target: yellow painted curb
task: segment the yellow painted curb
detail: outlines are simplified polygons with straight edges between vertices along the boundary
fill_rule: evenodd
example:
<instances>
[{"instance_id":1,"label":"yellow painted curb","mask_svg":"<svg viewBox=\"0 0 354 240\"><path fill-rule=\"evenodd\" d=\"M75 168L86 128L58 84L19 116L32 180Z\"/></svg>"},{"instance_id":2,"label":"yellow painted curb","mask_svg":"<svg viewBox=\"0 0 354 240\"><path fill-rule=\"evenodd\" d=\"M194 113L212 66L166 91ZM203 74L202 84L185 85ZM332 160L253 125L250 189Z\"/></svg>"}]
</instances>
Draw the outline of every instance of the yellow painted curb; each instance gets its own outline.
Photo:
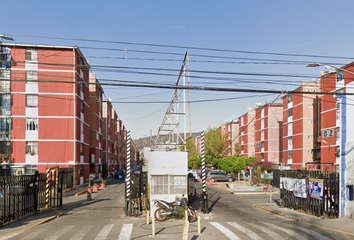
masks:
<instances>
[{"instance_id":1,"label":"yellow painted curb","mask_svg":"<svg viewBox=\"0 0 354 240\"><path fill-rule=\"evenodd\" d=\"M38 223L24 229L11 233L10 233L0 236L0 238L8 236L15 234L17 234L30 229L40 225L44 223L48 222L63 215L63 213L52 208L46 208L48 209L44 209L40 211L40 213L52 210L59 213L58 215L50 217Z\"/></svg>"},{"instance_id":2,"label":"yellow painted curb","mask_svg":"<svg viewBox=\"0 0 354 240\"><path fill-rule=\"evenodd\" d=\"M268 212L281 216L285 217L288 216L284 214L279 212L267 209L256 205L252 205L255 207Z\"/></svg>"},{"instance_id":3,"label":"yellow painted curb","mask_svg":"<svg viewBox=\"0 0 354 240\"><path fill-rule=\"evenodd\" d=\"M88 191L87 190L86 188L85 190L84 190L80 192L75 194L75 196L78 196Z\"/></svg>"},{"instance_id":4,"label":"yellow painted curb","mask_svg":"<svg viewBox=\"0 0 354 240\"><path fill-rule=\"evenodd\" d=\"M66 189L65 192L66 192L76 189L76 187L71 187L73 188Z\"/></svg>"}]
</instances>

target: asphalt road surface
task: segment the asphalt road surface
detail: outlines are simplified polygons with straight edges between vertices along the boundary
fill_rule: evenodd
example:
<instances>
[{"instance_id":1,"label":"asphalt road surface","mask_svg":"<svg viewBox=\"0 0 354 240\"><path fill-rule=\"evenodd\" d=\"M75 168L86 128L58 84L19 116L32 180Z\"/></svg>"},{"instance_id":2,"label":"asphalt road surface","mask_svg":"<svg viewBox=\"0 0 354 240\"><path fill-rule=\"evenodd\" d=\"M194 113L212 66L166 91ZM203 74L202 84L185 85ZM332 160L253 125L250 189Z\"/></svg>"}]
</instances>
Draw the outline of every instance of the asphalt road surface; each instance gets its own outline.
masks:
<instances>
[{"instance_id":1,"label":"asphalt road surface","mask_svg":"<svg viewBox=\"0 0 354 240\"><path fill-rule=\"evenodd\" d=\"M114 239L122 240L135 239L182 239L183 219L172 219L162 222L156 222L156 231L154 236L152 232L152 224L147 225L144 217L126 217L123 211L124 203L124 185L114 182L93 195L93 201L88 201L83 197L72 197L64 199L64 206L59 210L65 214L54 220L17 234L1 238L1 240L9 239L44 240L66 239L77 240L83 239L88 240L93 239L97 240ZM188 235L188 239L216 240L253 239L319 239L323 240L332 239L351 239L353 237L323 229L317 228L255 208L253 204L269 202L269 195L256 195L252 194L242 195L231 194L224 190L215 186L208 186L207 191L209 198L210 213L206 215L197 210L197 216L201 216L201 225L202 233L198 235L198 222L190 223ZM272 199L279 200L279 195L274 195ZM201 190L199 185L198 193Z\"/></svg>"}]
</instances>

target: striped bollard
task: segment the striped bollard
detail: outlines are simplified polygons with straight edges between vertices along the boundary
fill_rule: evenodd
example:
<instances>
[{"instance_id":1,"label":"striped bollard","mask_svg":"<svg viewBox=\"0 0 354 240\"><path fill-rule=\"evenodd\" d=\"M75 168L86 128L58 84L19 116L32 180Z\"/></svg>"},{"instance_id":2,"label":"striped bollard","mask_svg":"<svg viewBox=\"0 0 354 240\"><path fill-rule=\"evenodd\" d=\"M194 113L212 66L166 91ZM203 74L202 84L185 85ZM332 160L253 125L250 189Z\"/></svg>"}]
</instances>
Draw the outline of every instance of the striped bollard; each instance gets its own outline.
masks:
<instances>
[{"instance_id":1,"label":"striped bollard","mask_svg":"<svg viewBox=\"0 0 354 240\"><path fill-rule=\"evenodd\" d=\"M205 166L205 162L204 145L204 130L201 134L201 151L202 169L202 208L201 208L203 213L208 213L208 196L206 193L206 181Z\"/></svg>"},{"instance_id":2,"label":"striped bollard","mask_svg":"<svg viewBox=\"0 0 354 240\"><path fill-rule=\"evenodd\" d=\"M46 208L50 207L49 206L49 198L50 184L49 180L50 176L50 168L48 168L47 171L46 186L46 194L45 196Z\"/></svg>"},{"instance_id":3,"label":"striped bollard","mask_svg":"<svg viewBox=\"0 0 354 240\"><path fill-rule=\"evenodd\" d=\"M130 169L131 165L130 160L130 143L131 139L130 135L130 131L128 131L127 134L127 158L126 173L126 177L125 181L126 185L126 215L128 215L129 209L130 191L130 180L131 182L130 175Z\"/></svg>"}]
</instances>

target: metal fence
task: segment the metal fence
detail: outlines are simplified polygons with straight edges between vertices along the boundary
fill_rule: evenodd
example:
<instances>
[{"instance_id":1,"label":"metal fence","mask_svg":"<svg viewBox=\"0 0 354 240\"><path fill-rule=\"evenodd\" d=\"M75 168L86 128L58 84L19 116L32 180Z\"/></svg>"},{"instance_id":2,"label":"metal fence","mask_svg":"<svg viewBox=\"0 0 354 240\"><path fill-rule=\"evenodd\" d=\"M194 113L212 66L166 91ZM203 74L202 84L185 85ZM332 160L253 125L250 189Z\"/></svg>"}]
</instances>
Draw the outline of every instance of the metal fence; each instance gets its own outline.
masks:
<instances>
[{"instance_id":1,"label":"metal fence","mask_svg":"<svg viewBox=\"0 0 354 240\"><path fill-rule=\"evenodd\" d=\"M131 173L130 190L130 195L129 200L127 203L125 211L127 216L139 216L145 211L149 209L149 205L147 197L147 173L145 172L141 172L139 173ZM127 191L127 181L125 184L125 188Z\"/></svg>"},{"instance_id":2,"label":"metal fence","mask_svg":"<svg viewBox=\"0 0 354 240\"><path fill-rule=\"evenodd\" d=\"M278 173L280 173L280 189L282 204L282 206L296 210L300 210L316 216L326 216L330 218L339 218L339 173L335 172L324 172L304 170L283 170Z\"/></svg>"},{"instance_id":3,"label":"metal fence","mask_svg":"<svg viewBox=\"0 0 354 240\"><path fill-rule=\"evenodd\" d=\"M0 176L0 226L22 217L32 214L43 208L50 207L58 207L62 205L62 194L65 189L73 187L73 172L71 168L65 168L63 169L58 169L55 171L50 171L47 173L36 173L32 175L10 176Z\"/></svg>"}]
</instances>

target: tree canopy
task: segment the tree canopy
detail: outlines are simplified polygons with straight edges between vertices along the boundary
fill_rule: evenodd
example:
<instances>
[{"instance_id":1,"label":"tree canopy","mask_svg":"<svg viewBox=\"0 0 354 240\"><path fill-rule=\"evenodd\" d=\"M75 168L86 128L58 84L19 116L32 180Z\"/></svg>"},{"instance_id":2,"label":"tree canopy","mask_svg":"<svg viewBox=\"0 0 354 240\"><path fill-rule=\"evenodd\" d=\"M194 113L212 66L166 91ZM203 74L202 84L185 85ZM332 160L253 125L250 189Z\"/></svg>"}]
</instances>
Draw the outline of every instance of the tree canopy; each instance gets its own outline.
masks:
<instances>
[{"instance_id":1,"label":"tree canopy","mask_svg":"<svg viewBox=\"0 0 354 240\"><path fill-rule=\"evenodd\" d=\"M214 163L218 163L218 159L221 159L223 155L224 147L224 137L221 133L220 129L215 129L209 128L205 134L204 136L204 140L205 158L206 164L212 164L214 160Z\"/></svg>"}]
</instances>

